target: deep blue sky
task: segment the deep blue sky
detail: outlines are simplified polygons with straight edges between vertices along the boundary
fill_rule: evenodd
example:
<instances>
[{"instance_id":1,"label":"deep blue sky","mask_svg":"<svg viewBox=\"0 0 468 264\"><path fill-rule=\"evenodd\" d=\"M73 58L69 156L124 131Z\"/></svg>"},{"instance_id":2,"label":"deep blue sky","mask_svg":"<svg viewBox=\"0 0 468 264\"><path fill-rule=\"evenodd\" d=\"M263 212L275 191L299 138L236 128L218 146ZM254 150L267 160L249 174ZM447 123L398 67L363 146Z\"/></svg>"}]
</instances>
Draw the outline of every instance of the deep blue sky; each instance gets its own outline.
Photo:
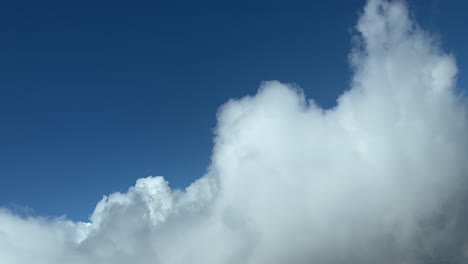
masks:
<instances>
[{"instance_id":1,"label":"deep blue sky","mask_svg":"<svg viewBox=\"0 0 468 264\"><path fill-rule=\"evenodd\" d=\"M209 162L217 108L230 98L255 93L261 81L274 79L298 84L323 107L331 107L340 93L348 87L349 73L347 55L351 47L350 32L356 21L358 11L364 4L363 0L330 0L326 1L277 2L271 1L159 1L131 6L126 3L85 3L80 1L74 4L35 2L1 3L0 11L0 205L15 209L32 208L32 214L51 216L65 215L76 220L86 220L97 202L103 195L116 191L125 191L137 178L153 175L164 175L173 187L182 188L203 174ZM468 20L465 16L468 3L462 0L438 1L414 0L409 1L416 18L427 28L441 36L443 45L456 54L462 75L468 68ZM466 77L460 79L461 86L466 86Z\"/></svg>"}]
</instances>

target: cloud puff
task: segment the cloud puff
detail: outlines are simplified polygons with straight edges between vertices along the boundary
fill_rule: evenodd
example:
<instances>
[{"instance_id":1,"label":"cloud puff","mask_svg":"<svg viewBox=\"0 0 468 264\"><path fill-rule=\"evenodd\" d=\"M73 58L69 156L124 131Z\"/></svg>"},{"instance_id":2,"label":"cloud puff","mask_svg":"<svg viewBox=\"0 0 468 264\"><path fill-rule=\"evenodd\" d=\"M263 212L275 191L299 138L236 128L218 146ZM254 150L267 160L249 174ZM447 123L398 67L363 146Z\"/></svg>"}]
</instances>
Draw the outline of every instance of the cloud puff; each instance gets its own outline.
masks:
<instances>
[{"instance_id":1,"label":"cloud puff","mask_svg":"<svg viewBox=\"0 0 468 264\"><path fill-rule=\"evenodd\" d=\"M88 223L37 217L21 217L7 210L0 211L0 263L18 264L145 263L227 263L373 263L466 263L468 259L468 209L465 204L468 198L468 140L467 103L455 90L456 65L454 57L443 52L434 40L411 20L405 5L402 1L369 0L360 17L356 27L355 45L349 57L353 73L351 88L339 97L337 107L327 110L321 109L305 96L300 88L274 81L264 82L256 95L229 101L220 108L211 165L207 173L184 190L172 190L162 177L141 178L125 193L114 193L101 199Z\"/></svg>"}]
</instances>

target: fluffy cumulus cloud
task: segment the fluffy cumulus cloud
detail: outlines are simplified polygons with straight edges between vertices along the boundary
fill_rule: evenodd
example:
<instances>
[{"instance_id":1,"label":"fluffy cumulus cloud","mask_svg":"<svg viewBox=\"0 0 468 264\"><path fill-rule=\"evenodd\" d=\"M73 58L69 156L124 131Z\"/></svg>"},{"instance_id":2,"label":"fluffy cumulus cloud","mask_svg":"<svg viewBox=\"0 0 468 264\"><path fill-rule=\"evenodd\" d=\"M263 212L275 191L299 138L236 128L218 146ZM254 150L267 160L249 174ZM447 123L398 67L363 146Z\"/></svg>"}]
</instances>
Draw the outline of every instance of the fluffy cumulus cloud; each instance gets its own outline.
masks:
<instances>
[{"instance_id":1,"label":"fluffy cumulus cloud","mask_svg":"<svg viewBox=\"0 0 468 264\"><path fill-rule=\"evenodd\" d=\"M211 164L207 173L184 190L172 190L162 177L141 178L125 193L114 193L101 199L88 223L36 217L22 217L6 210L0 211L0 263L16 264L149 263L173 264L180 263L232 264L295 263L355 263L372 264L467 263L468 259L468 135L467 104L454 87L457 69L453 56L443 52L434 39L413 22L404 3L400 1L369 0L362 12L356 27L354 46L350 58L353 75L350 89L340 96L336 108L323 110L306 98L301 89L275 81L264 82L256 95L228 101L219 109Z\"/></svg>"}]
</instances>

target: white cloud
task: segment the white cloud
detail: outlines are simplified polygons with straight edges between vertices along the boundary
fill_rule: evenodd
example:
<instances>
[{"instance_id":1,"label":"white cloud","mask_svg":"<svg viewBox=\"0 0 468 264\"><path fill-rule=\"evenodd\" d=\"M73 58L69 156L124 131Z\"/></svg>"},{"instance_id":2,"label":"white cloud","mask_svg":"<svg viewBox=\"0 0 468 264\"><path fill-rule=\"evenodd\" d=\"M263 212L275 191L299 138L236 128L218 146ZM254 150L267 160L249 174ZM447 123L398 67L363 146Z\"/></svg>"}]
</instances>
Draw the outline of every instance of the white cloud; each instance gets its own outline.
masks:
<instances>
[{"instance_id":1,"label":"white cloud","mask_svg":"<svg viewBox=\"0 0 468 264\"><path fill-rule=\"evenodd\" d=\"M72 222L65 219L25 218L5 210L0 211L0 263L16 264L147 263L253 263L412 263L466 263L468 259L468 211L466 207L468 166L468 130L466 101L456 94L454 81L457 71L454 57L443 52L434 41L409 18L406 6L400 1L369 0L356 27L358 40L350 56L354 74L351 89L340 96L335 109L323 110L305 98L302 90L274 81L263 83L256 95L228 102L220 108L211 166L207 174L183 191L171 189L161 176L140 179L125 193L115 193L103 198L98 204L88 223Z\"/></svg>"}]
</instances>

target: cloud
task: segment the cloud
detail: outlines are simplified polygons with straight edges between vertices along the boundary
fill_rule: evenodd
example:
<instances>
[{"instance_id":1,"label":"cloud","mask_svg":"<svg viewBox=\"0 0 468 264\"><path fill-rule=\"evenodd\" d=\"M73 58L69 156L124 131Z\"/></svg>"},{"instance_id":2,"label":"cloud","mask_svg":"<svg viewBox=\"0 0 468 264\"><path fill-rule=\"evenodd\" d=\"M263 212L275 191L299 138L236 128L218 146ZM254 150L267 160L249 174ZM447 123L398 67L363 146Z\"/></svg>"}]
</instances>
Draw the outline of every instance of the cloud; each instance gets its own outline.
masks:
<instances>
[{"instance_id":1,"label":"cloud","mask_svg":"<svg viewBox=\"0 0 468 264\"><path fill-rule=\"evenodd\" d=\"M209 264L230 263L364 263L467 263L468 257L468 209L465 204L468 198L468 136L466 100L457 94L455 83L457 69L454 57L442 51L437 42L413 22L404 3L400 1L369 0L358 20L350 61L353 72L351 88L339 97L337 107L327 110L321 109L305 96L300 88L274 81L264 82L256 95L228 101L219 110L211 164L207 173L184 190L172 190L162 177L141 178L125 193L114 193L103 198L97 205L88 223L74 222L61 218L22 217L4 209L0 213L0 263L18 264L145 263L205 263Z\"/></svg>"}]
</instances>

